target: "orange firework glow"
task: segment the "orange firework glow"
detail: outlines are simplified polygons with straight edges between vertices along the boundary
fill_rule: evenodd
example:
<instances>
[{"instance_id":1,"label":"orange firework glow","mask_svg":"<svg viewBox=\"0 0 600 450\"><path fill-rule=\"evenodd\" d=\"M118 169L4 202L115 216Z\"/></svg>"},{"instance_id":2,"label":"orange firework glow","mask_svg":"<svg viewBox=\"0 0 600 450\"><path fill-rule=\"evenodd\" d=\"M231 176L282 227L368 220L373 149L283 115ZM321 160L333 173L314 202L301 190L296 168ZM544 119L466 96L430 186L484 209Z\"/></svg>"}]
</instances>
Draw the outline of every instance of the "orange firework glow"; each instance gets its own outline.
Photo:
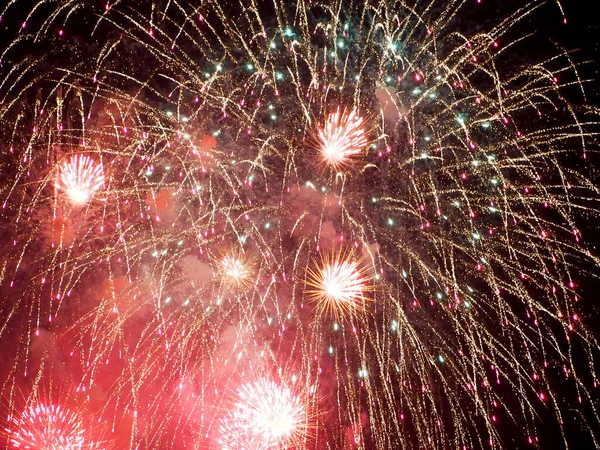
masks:
<instances>
[{"instance_id":1,"label":"orange firework glow","mask_svg":"<svg viewBox=\"0 0 600 450\"><path fill-rule=\"evenodd\" d=\"M339 252L328 257L324 257L316 269L307 268L307 284L311 287L306 291L312 301L316 302L318 311L331 314L337 318L352 315L364 307L365 294L368 290L367 280L359 260L354 259L352 255Z\"/></svg>"}]
</instances>

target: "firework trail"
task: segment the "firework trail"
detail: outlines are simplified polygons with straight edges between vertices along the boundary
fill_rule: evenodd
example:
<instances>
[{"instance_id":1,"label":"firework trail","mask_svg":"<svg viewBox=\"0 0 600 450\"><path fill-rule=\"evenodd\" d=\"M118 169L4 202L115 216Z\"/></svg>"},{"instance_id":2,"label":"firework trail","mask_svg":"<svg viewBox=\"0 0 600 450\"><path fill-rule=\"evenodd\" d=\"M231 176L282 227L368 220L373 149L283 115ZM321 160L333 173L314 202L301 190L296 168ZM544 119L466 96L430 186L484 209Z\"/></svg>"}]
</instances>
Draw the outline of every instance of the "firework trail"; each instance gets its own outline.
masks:
<instances>
[{"instance_id":1,"label":"firework trail","mask_svg":"<svg viewBox=\"0 0 600 450\"><path fill-rule=\"evenodd\" d=\"M599 421L595 403L597 339L587 328L579 284L598 277L598 259L584 239L587 220L598 220L598 188L586 162L596 149L598 108L567 103L565 92L584 88L572 54L559 49L534 64L517 59L531 38L517 34L525 20L546 12L560 16L560 3L534 0L500 20L493 16L476 30L467 17L479 2L390 0L386 1L221 1L91 2L58 0L27 9L27 0L15 0L0 13L8 38L0 49L1 232L4 244L0 258L0 344L7 361L0 368L1 414L8 421L6 446L39 438L15 425L34 423L13 398L20 389L35 396L41 382L81 395L81 404L60 410L66 426L84 415L102 426L107 448L315 448L492 449L541 447L540 416L568 448L568 411L576 408L594 445Z\"/></svg>"}]
</instances>

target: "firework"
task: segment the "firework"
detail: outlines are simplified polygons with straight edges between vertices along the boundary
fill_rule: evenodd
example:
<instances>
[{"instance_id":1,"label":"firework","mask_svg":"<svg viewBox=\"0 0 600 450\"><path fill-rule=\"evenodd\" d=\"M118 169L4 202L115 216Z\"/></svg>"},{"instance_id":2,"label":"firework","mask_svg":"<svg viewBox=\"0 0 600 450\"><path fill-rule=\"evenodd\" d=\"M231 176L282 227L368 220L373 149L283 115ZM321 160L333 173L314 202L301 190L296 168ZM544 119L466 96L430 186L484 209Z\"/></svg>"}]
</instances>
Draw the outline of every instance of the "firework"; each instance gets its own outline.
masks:
<instances>
[{"instance_id":1,"label":"firework","mask_svg":"<svg viewBox=\"0 0 600 450\"><path fill-rule=\"evenodd\" d=\"M278 384L273 381L263 378L254 383L244 385L238 390L237 400L232 410L223 421L221 428L221 437L219 442L227 449L244 449L263 450L283 448L296 448L296 443L300 443L306 438L307 422L307 407L299 396L295 395L288 387Z\"/></svg>"},{"instance_id":2,"label":"firework","mask_svg":"<svg viewBox=\"0 0 600 450\"><path fill-rule=\"evenodd\" d=\"M368 143L367 134L365 130L365 122L356 109L342 111L338 106L337 111L328 115L324 125L318 129L317 133L318 139L318 149L322 163L336 171L340 171L343 168L350 166L363 152Z\"/></svg>"},{"instance_id":3,"label":"firework","mask_svg":"<svg viewBox=\"0 0 600 450\"><path fill-rule=\"evenodd\" d=\"M600 264L578 219L600 217L598 181L577 169L597 144L598 108L567 103L581 85L573 55L565 51L534 65L523 61L519 26L561 4L534 0L502 21L470 22L478 2L389 0L273 0L268 7L257 2L172 0L167 2L56 0L20 18L25 0L14 0L0 18L13 36L0 43L0 131L5 150L0 161L3 246L0 261L0 349L7 360L0 368L3 397L60 366L72 389L85 394L115 448L140 450L227 447L273 448L498 449L505 447L507 423L517 422L516 447L541 441L538 416L566 442L572 408L585 417L593 443L598 420L594 407L596 336L586 328L580 282L598 277ZM285 373L292 366L312 395L268 377L242 385L222 421L221 398L228 379L246 379L258 360L263 373ZM19 431L53 406L28 414L9 425L13 444L28 433ZM65 427L80 437L77 418L63 409ZM20 408L8 399L8 416L19 417ZM48 54L30 51L33 41ZM94 214L82 214L85 205L94 205Z\"/></svg>"},{"instance_id":4,"label":"firework","mask_svg":"<svg viewBox=\"0 0 600 450\"><path fill-rule=\"evenodd\" d=\"M7 431L11 448L18 449L57 450L80 450L91 447L86 445L80 419L73 413L67 409L54 405L37 404L28 408L17 418L13 419Z\"/></svg>"},{"instance_id":5,"label":"firework","mask_svg":"<svg viewBox=\"0 0 600 450\"><path fill-rule=\"evenodd\" d=\"M87 203L95 192L103 186L104 182L104 177L101 164L96 163L90 156L77 154L64 161L59 167L56 186L60 190L67 196L72 204L76 206L81 206Z\"/></svg>"},{"instance_id":6,"label":"firework","mask_svg":"<svg viewBox=\"0 0 600 450\"><path fill-rule=\"evenodd\" d=\"M219 272L220 272L222 281L226 284L234 288L241 288L248 285L252 280L252 276L251 265L246 255L237 253L230 253L223 257L220 263Z\"/></svg>"},{"instance_id":7,"label":"firework","mask_svg":"<svg viewBox=\"0 0 600 450\"><path fill-rule=\"evenodd\" d=\"M368 288L364 274L360 267L360 261L357 261L350 255L339 252L329 257L325 257L316 269L309 268L307 284L312 288L306 292L317 304L317 310L333 315L337 318L359 312L364 306L365 295Z\"/></svg>"}]
</instances>

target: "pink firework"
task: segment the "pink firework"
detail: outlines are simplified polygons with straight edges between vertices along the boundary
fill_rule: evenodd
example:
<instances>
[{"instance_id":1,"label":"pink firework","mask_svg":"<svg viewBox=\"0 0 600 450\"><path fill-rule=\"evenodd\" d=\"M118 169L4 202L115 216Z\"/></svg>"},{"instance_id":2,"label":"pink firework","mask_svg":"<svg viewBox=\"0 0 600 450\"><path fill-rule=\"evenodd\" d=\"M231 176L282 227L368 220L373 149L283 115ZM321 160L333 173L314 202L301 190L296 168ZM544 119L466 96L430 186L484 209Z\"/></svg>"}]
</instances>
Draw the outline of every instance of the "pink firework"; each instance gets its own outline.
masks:
<instances>
[{"instance_id":1,"label":"pink firework","mask_svg":"<svg viewBox=\"0 0 600 450\"><path fill-rule=\"evenodd\" d=\"M244 385L238 390L237 400L233 409L223 421L220 430L221 437L219 441L223 449L266 450L284 448L294 448L307 438L307 408L300 395L295 395L292 390L264 378L257 382Z\"/></svg>"},{"instance_id":2,"label":"pink firework","mask_svg":"<svg viewBox=\"0 0 600 450\"><path fill-rule=\"evenodd\" d=\"M86 155L77 154L72 156L61 164L58 171L57 188L65 193L73 204L77 206L83 205L89 201L94 192L101 188L104 183L104 178L102 165Z\"/></svg>"},{"instance_id":3,"label":"pink firework","mask_svg":"<svg viewBox=\"0 0 600 450\"><path fill-rule=\"evenodd\" d=\"M17 449L48 450L80 450L90 448L86 445L79 417L68 410L55 405L49 406L38 404L28 408L17 418L13 418L10 425L6 430L8 434L10 448Z\"/></svg>"},{"instance_id":4,"label":"pink firework","mask_svg":"<svg viewBox=\"0 0 600 450\"><path fill-rule=\"evenodd\" d=\"M340 170L351 163L353 159L359 157L364 148L368 145L368 138L364 127L366 123L355 108L348 112L346 110L342 111L338 108L336 112L329 114L324 126L318 130L318 147L323 164L324 163L335 170Z\"/></svg>"}]
</instances>

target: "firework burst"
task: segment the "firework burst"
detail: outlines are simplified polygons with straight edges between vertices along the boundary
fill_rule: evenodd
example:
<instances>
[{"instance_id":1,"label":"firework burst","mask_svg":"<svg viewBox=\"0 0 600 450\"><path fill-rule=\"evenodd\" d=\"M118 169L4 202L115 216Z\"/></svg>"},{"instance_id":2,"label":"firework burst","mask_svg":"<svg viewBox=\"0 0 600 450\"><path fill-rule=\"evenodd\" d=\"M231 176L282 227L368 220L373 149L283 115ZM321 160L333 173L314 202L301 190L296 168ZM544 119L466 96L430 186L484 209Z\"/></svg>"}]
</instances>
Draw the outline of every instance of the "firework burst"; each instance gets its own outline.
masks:
<instances>
[{"instance_id":1,"label":"firework burst","mask_svg":"<svg viewBox=\"0 0 600 450\"><path fill-rule=\"evenodd\" d=\"M28 408L17 418L13 419L7 431L11 448L18 449L51 450L83 450L91 447L87 446L84 437L84 431L81 426L81 420L72 412L59 406L53 405L37 404Z\"/></svg>"},{"instance_id":2,"label":"firework burst","mask_svg":"<svg viewBox=\"0 0 600 450\"><path fill-rule=\"evenodd\" d=\"M360 116L357 110L353 109L349 111L342 110L338 106L337 111L328 115L324 125L317 130L317 146L322 164L337 172L349 167L358 160L363 153L369 141L365 127L366 126L364 118Z\"/></svg>"},{"instance_id":3,"label":"firework burst","mask_svg":"<svg viewBox=\"0 0 600 450\"><path fill-rule=\"evenodd\" d=\"M221 435L219 442L226 449L266 450L284 448L299 448L295 445L306 441L307 435L307 417L308 408L304 401L288 387L278 384L274 381L263 378L254 383L246 384L239 388L236 401L231 412L223 419L220 431Z\"/></svg>"},{"instance_id":4,"label":"firework burst","mask_svg":"<svg viewBox=\"0 0 600 450\"><path fill-rule=\"evenodd\" d=\"M56 187L65 194L73 205L78 206L84 205L91 199L92 195L104 185L104 176L101 164L95 162L90 156L86 155L76 154L59 165Z\"/></svg>"},{"instance_id":5,"label":"firework burst","mask_svg":"<svg viewBox=\"0 0 600 450\"><path fill-rule=\"evenodd\" d=\"M220 262L219 267L219 271L222 282L234 289L246 287L252 282L252 275L251 263L248 257L244 254L240 252L234 252L225 255Z\"/></svg>"},{"instance_id":6,"label":"firework burst","mask_svg":"<svg viewBox=\"0 0 600 450\"><path fill-rule=\"evenodd\" d=\"M81 0L55 0L19 18L26 0L15 0L2 12L2 26L14 26L14 37L0 43L0 131L5 150L0 161L3 246L0 255L0 349L7 359L0 369L2 396L43 377L45 367L61 367L98 413L116 449L212 448L218 434L224 446L411 449L502 449L508 423L517 422L519 446L540 441L538 414L566 443L570 407L585 415L592 443L599 423L594 404L596 336L586 328L580 278L597 280L600 266L579 219L600 217L598 182L577 168L597 146L598 108L568 104L564 90L582 86L573 55L565 52L533 65L517 57L527 39L517 38L521 21L560 3L534 0L501 22L492 17L473 28L468 10L479 2L386 0L237 2L232 0L92 2ZM227 379L246 379L253 362L261 360L263 373L284 373L294 366L312 396L267 378L243 385L222 422L216 405ZM10 426L13 443L34 435L20 429L60 410L49 406L28 412ZM79 436L78 419L60 409L66 431L64 440ZM94 202L107 181L106 201ZM28 45L52 50L40 57ZM10 417L21 410L9 401ZM305 440L308 421L315 435ZM81 207L94 204L94 215Z\"/></svg>"},{"instance_id":7,"label":"firework burst","mask_svg":"<svg viewBox=\"0 0 600 450\"><path fill-rule=\"evenodd\" d=\"M317 304L316 309L321 313L333 316L338 319L342 317L357 314L364 310L366 297L365 296L369 289L364 271L360 266L360 260L356 260L352 254L347 254L339 252L322 259L320 264L315 264L316 268L309 268L307 272L307 283L309 287L306 294Z\"/></svg>"}]
</instances>

